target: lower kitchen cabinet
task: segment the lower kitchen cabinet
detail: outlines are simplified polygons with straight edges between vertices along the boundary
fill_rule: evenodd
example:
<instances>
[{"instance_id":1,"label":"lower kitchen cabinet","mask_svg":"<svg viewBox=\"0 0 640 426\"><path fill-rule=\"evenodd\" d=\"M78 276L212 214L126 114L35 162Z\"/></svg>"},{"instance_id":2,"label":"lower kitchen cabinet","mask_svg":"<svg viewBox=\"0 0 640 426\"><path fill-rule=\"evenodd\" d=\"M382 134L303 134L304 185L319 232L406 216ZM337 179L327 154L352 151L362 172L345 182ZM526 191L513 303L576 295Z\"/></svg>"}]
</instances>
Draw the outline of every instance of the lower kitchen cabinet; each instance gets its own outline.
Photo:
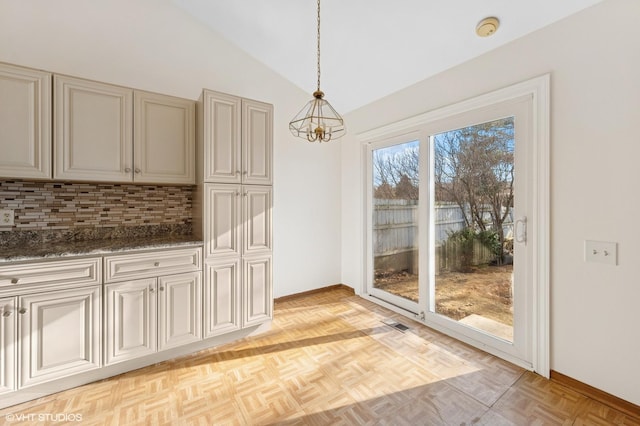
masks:
<instances>
[{"instance_id":1,"label":"lower kitchen cabinet","mask_svg":"<svg viewBox=\"0 0 640 426\"><path fill-rule=\"evenodd\" d=\"M111 364L151 354L156 352L157 321L156 312L157 301L156 294L156 278L150 278L120 283L105 285L105 343L106 351L105 364Z\"/></svg>"},{"instance_id":2,"label":"lower kitchen cabinet","mask_svg":"<svg viewBox=\"0 0 640 426\"><path fill-rule=\"evenodd\" d=\"M266 256L247 257L243 258L243 298L244 310L243 327L247 327L260 324L272 319L273 313L272 278L272 258L270 254Z\"/></svg>"},{"instance_id":3,"label":"lower kitchen cabinet","mask_svg":"<svg viewBox=\"0 0 640 426\"><path fill-rule=\"evenodd\" d=\"M215 344L240 338L265 328L260 326L271 321L273 313L272 284L272 256L270 250L244 255L229 255L206 258L203 265L202 246L153 250L145 250L99 256L0 264L0 408L100 379L135 368L207 348Z\"/></svg>"},{"instance_id":4,"label":"lower kitchen cabinet","mask_svg":"<svg viewBox=\"0 0 640 426\"><path fill-rule=\"evenodd\" d=\"M205 263L204 310L204 337L208 338L241 329L242 325L241 308L241 273L239 256Z\"/></svg>"},{"instance_id":5,"label":"lower kitchen cabinet","mask_svg":"<svg viewBox=\"0 0 640 426\"><path fill-rule=\"evenodd\" d=\"M201 340L201 272L191 272L187 273L109 284L105 285L105 313L106 364L111 364L152 354L158 351L183 345Z\"/></svg>"},{"instance_id":6,"label":"lower kitchen cabinet","mask_svg":"<svg viewBox=\"0 0 640 426\"><path fill-rule=\"evenodd\" d=\"M18 323L20 351L19 386L25 387L69 376L78 373L101 368L101 286L90 286L70 290L48 291L18 297Z\"/></svg>"},{"instance_id":7,"label":"lower kitchen cabinet","mask_svg":"<svg viewBox=\"0 0 640 426\"><path fill-rule=\"evenodd\" d=\"M17 343L16 336L17 319L16 312L16 297L0 298L0 394L6 393L15 390L16 386L16 355Z\"/></svg>"},{"instance_id":8,"label":"lower kitchen cabinet","mask_svg":"<svg viewBox=\"0 0 640 426\"><path fill-rule=\"evenodd\" d=\"M272 319L272 255L268 255L245 257L241 259L236 257L219 259L206 262L205 266L206 276L204 290L204 295L205 338L215 336L248 327L261 324Z\"/></svg>"},{"instance_id":9,"label":"lower kitchen cabinet","mask_svg":"<svg viewBox=\"0 0 640 426\"><path fill-rule=\"evenodd\" d=\"M193 272L158 278L159 295L158 306L158 349L162 350L180 346L201 340L202 336L201 329L202 318L201 297L201 272Z\"/></svg>"}]
</instances>

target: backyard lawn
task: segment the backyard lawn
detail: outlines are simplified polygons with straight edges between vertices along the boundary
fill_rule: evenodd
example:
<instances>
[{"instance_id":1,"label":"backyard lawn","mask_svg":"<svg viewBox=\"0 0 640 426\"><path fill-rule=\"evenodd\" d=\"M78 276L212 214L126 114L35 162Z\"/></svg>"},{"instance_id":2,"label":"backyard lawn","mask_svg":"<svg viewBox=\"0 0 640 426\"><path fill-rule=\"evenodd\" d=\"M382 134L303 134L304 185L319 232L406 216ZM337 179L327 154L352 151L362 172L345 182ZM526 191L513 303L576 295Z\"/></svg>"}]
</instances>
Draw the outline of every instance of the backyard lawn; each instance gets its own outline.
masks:
<instances>
[{"instance_id":1,"label":"backyard lawn","mask_svg":"<svg viewBox=\"0 0 640 426\"><path fill-rule=\"evenodd\" d=\"M497 321L508 326L513 324L511 284L513 265L483 266L473 267L472 271L467 273L455 272L445 272L436 276L436 312L458 321L467 316L474 314ZM385 291L418 302L418 289L417 276L404 272L397 273L378 273L375 282L375 287Z\"/></svg>"}]
</instances>

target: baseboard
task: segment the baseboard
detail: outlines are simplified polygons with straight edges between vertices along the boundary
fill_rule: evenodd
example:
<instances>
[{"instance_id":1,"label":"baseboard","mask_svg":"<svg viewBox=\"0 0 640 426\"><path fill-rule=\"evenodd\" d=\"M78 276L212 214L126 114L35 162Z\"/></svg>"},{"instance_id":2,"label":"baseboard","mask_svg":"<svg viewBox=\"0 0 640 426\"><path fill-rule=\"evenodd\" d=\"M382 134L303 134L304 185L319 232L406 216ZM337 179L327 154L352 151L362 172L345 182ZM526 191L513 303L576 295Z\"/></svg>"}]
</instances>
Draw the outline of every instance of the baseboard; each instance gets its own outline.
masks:
<instances>
[{"instance_id":1,"label":"baseboard","mask_svg":"<svg viewBox=\"0 0 640 426\"><path fill-rule=\"evenodd\" d=\"M640 420L640 406L634 404L591 386L551 369L550 376L551 380L567 387L574 391L615 409L622 412L627 415Z\"/></svg>"},{"instance_id":2,"label":"baseboard","mask_svg":"<svg viewBox=\"0 0 640 426\"><path fill-rule=\"evenodd\" d=\"M275 299L274 301L275 303L282 302L295 299L313 294L320 293L328 291L341 289L342 290L348 290L351 294L355 294L354 289L344 284L336 284L328 286L303 292L290 295L283 296Z\"/></svg>"}]
</instances>

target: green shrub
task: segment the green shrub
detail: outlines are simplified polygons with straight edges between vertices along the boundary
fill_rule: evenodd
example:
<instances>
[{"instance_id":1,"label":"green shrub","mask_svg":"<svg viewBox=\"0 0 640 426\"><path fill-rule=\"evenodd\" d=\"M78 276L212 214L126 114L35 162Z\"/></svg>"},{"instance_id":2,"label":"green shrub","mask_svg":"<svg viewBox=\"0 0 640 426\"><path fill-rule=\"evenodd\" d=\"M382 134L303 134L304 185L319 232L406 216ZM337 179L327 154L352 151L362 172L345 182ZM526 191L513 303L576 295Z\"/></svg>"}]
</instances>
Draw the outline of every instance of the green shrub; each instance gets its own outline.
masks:
<instances>
[{"instance_id":1,"label":"green shrub","mask_svg":"<svg viewBox=\"0 0 640 426\"><path fill-rule=\"evenodd\" d=\"M502 255L502 249L498 234L493 230L477 231L470 227L461 230L447 233L448 237L446 245L450 248L445 250L446 256L454 256L451 269L461 272L471 272L473 264L474 254L474 242L477 241L482 245L489 249L496 259L500 259Z\"/></svg>"}]
</instances>

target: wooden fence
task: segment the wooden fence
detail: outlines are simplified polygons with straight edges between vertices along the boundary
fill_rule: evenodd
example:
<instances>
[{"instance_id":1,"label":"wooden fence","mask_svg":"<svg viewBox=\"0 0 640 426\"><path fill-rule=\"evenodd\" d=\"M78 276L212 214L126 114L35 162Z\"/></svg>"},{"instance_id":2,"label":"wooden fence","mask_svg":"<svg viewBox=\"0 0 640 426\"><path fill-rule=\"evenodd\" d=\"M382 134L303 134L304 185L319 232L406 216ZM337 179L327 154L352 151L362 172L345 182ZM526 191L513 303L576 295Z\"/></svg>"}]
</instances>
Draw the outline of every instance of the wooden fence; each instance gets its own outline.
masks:
<instances>
[{"instance_id":1,"label":"wooden fence","mask_svg":"<svg viewBox=\"0 0 640 426\"><path fill-rule=\"evenodd\" d=\"M416 200L375 199L373 213L373 248L375 269L394 269L399 270L406 269L413 273L417 273L418 223L418 206ZM447 240L450 233L463 230L465 226L464 215L460 207L454 204L436 205L434 212L435 216L434 233L436 249L436 271L445 270L458 270L464 267L461 263L469 260L460 245ZM471 262L472 266L487 263L495 259L490 250L475 240ZM512 221L504 224L505 236L512 227Z\"/></svg>"}]
</instances>

